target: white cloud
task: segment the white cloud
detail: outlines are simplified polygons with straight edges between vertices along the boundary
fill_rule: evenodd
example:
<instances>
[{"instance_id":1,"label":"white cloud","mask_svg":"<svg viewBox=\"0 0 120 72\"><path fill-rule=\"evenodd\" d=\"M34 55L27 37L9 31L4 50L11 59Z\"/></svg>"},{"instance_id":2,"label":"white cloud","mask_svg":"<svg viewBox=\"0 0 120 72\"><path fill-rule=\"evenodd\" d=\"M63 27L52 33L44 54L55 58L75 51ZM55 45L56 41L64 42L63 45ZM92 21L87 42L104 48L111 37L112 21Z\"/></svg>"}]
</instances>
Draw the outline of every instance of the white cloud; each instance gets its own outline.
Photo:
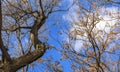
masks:
<instances>
[{"instance_id":1,"label":"white cloud","mask_svg":"<svg viewBox=\"0 0 120 72\"><path fill-rule=\"evenodd\" d=\"M110 7L108 8L101 8L101 12L99 12L103 15L98 16L103 19L96 25L96 29L99 30L104 30L104 27L105 28L110 26L110 27L116 24L116 23L118 19L118 15L117 17L118 13L117 15L118 9L117 7ZM109 32L109 30L107 29L105 29L106 32ZM106 13L108 14L105 14Z\"/></svg>"},{"instance_id":2,"label":"white cloud","mask_svg":"<svg viewBox=\"0 0 120 72\"><path fill-rule=\"evenodd\" d=\"M104 8L105 7L101 8L99 14L99 18L101 18L101 20L99 21L94 29L95 32L99 31L97 30L102 30L106 32L107 33L111 32L110 31L110 28L117 23L118 17L117 19L118 15L119 14L115 14L118 12L118 7L112 7ZM82 22L79 21L79 16L78 15L75 11L78 9L79 9L77 5L76 5L72 7L70 12L66 15L63 17L70 22L71 24L72 22L71 26L72 25L70 32L71 32L75 29L78 29L79 31L80 26L78 24ZM78 51L82 49L83 48L84 48L83 44L83 40L87 40L85 39L87 38L83 37L84 36L86 36L85 31L83 35L83 36L76 35L74 34L72 35L77 37L76 38L80 39L75 41L77 42L72 42L75 43L71 45L74 45L75 50ZM77 23L77 26L76 24Z\"/></svg>"}]
</instances>

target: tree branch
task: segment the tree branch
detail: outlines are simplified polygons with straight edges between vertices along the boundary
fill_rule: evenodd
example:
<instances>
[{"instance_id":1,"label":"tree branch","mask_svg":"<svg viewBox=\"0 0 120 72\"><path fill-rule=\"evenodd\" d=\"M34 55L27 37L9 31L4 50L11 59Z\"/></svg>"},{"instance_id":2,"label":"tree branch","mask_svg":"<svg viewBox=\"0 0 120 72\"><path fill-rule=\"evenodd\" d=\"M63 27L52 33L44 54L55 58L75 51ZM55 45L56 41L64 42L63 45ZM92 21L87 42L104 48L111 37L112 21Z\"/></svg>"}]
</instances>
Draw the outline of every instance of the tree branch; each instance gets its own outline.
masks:
<instances>
[{"instance_id":1,"label":"tree branch","mask_svg":"<svg viewBox=\"0 0 120 72\"><path fill-rule=\"evenodd\" d=\"M21 68L31 63L36 60L40 57L42 57L46 50L46 48L45 47L41 47L41 48L35 50L27 54L23 55L20 57L16 59L15 59L14 63L11 67L12 72L16 71Z\"/></svg>"},{"instance_id":2,"label":"tree branch","mask_svg":"<svg viewBox=\"0 0 120 72\"><path fill-rule=\"evenodd\" d=\"M32 28L27 26L27 27L22 26L24 27L21 26L19 27L14 28L16 29L12 28L6 28L2 29L4 28L1 29L4 31L8 30L13 32L14 31L21 29L30 29Z\"/></svg>"},{"instance_id":3,"label":"tree branch","mask_svg":"<svg viewBox=\"0 0 120 72\"><path fill-rule=\"evenodd\" d=\"M39 0L40 8L42 12L40 12L41 14L39 15L43 15L41 16L45 17L44 10L43 9L42 2L43 1Z\"/></svg>"},{"instance_id":4,"label":"tree branch","mask_svg":"<svg viewBox=\"0 0 120 72\"><path fill-rule=\"evenodd\" d=\"M2 41L2 31L1 33L2 27L2 9L1 5L2 7L2 2L0 0L0 48L2 52L2 59L4 63L10 63L11 61L10 55L8 54L7 50L4 45Z\"/></svg>"}]
</instances>

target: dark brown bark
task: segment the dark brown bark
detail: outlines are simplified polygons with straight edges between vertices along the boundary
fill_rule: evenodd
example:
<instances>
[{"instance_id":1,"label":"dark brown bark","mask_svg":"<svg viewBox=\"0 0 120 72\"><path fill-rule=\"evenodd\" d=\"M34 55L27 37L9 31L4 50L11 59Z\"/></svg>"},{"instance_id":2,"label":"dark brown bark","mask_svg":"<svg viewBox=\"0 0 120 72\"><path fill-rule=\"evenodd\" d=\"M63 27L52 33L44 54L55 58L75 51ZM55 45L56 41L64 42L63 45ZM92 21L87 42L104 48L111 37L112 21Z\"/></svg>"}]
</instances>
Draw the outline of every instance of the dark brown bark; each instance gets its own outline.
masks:
<instances>
[{"instance_id":1,"label":"dark brown bark","mask_svg":"<svg viewBox=\"0 0 120 72\"><path fill-rule=\"evenodd\" d=\"M40 57L44 55L42 54L44 54L46 49L44 48L39 48L41 49L37 49L32 52L31 52L28 54L26 54L14 60L14 64L9 66L11 66L11 71L14 72L23 67L31 63Z\"/></svg>"},{"instance_id":2,"label":"dark brown bark","mask_svg":"<svg viewBox=\"0 0 120 72\"><path fill-rule=\"evenodd\" d=\"M29 54L25 54L15 59L14 60L10 58L10 56L7 51L4 45L3 46L2 37L2 31L1 33L2 27L2 13L1 0L0 2L0 48L2 52L2 54L3 58L2 56L3 61L1 61L0 66L0 72L15 72L21 68L31 63L37 59L41 57L42 57L46 50L46 47L45 49L46 46L41 46L40 48L28 53ZM39 40L38 39L38 31L40 28L45 22L45 18L42 14L42 18L38 17L39 18L41 19L37 19L32 27L28 28L31 29L31 33L32 31L35 35L37 32L37 35L36 35L38 42ZM27 28L26 26L25 28Z\"/></svg>"},{"instance_id":3,"label":"dark brown bark","mask_svg":"<svg viewBox=\"0 0 120 72\"><path fill-rule=\"evenodd\" d=\"M7 62L7 64L3 64L2 68L1 66L0 68L0 72L3 72L1 71L6 72L15 72L21 68L31 63L36 60L40 57L43 56L44 52L45 54L46 48L39 48L41 49L37 49L33 51L28 54L23 55L19 57L14 60L11 60L14 62L12 64L8 64Z\"/></svg>"}]
</instances>

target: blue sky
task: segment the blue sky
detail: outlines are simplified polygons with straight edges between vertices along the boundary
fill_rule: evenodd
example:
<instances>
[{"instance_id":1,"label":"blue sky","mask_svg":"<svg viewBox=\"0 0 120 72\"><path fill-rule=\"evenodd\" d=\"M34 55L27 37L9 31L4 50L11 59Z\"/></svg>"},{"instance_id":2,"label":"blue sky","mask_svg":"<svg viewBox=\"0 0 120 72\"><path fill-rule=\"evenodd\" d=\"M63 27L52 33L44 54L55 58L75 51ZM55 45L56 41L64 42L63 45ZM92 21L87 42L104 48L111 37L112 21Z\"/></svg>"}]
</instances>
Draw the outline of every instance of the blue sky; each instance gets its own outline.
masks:
<instances>
[{"instance_id":1,"label":"blue sky","mask_svg":"<svg viewBox=\"0 0 120 72\"><path fill-rule=\"evenodd\" d=\"M41 32L42 36L47 36L48 38L48 44L51 45L55 46L58 50L62 50L63 48L62 49L61 45L63 41L68 41L66 40L67 35L66 34L65 35L63 31L67 32L66 29L66 28L69 29L72 27L69 27L69 22L70 24L69 20L66 19L70 18L69 19L71 18L66 16L68 15L66 14L70 14L72 15L72 14L74 15L72 16L71 17L76 19L73 19L77 21L77 15L75 14L73 14L75 9L79 11L76 5L75 5L68 11L70 12L57 12L50 15L46 21L46 22L44 26L49 29L46 29L48 30L42 32L42 34ZM64 72L73 72L72 68L71 70L71 64L74 62L67 59L61 60L62 52L60 52L54 49L50 49L48 50L47 51L42 58L46 60L47 59L52 58L52 60L47 62L48 64L51 63L49 64L54 64L55 61L61 62L60 63L62 67ZM32 63L36 65L28 71L31 72L44 72L44 69L46 69L46 63L42 62L44 63L40 63L34 62L35 63ZM62 0L62 3L60 4L61 8L59 9L66 9L72 4L72 0ZM25 36L22 40L23 47L27 48L26 45L27 42L28 44L29 40L29 33L25 35ZM14 44L14 46L17 46L17 41L15 41L16 39L16 37L14 37L14 33L10 36L13 38L11 38L12 40L10 44L11 47L12 47L11 45ZM89 4L84 1L86 0L81 0L81 4L82 2L85 8L89 8ZM113 56L113 60L118 59L118 56L111 55ZM12 49L8 52L13 53L12 50L14 48L10 48ZM33 19L28 20L29 23L33 23L32 22L31 20ZM110 7L112 6L110 4L108 7L111 9ZM32 0L32 2L30 3L34 3L34 0ZM80 44L79 44L76 46L80 47ZM42 39L40 39L44 41L46 40ZM37 9L35 8L37 7L33 8L33 9ZM51 28L48 27L52 26L51 27ZM62 34L62 35L60 34L61 32ZM109 54L108 56L110 56ZM43 29L44 31L44 28Z\"/></svg>"},{"instance_id":2,"label":"blue sky","mask_svg":"<svg viewBox=\"0 0 120 72\"><path fill-rule=\"evenodd\" d=\"M42 32L40 31L42 35L39 36L47 36L48 38L48 44L51 45L55 46L57 49L62 49L61 44L60 46L60 42L62 45L62 40L61 42L62 38L60 36L61 28L65 29L64 28L64 26L68 24L68 23L67 21L63 19L63 15L64 15L68 12L58 12L51 14L46 21L45 25L42 27L48 28L48 29ZM49 49L51 50L47 50L47 51L42 58L45 59L53 58L52 59L50 62L50 64L54 64L55 61L59 61L63 68L63 71L66 72L73 71L70 69L71 61L67 60L62 60L60 59L62 55L60 52L54 49ZM44 72L46 68L46 63L42 62L44 63L40 63L34 62L35 63L32 63L36 65L32 68L30 68L29 72ZM63 0L61 4L60 3L61 8L59 8L65 10L71 5L70 2L68 0ZM24 38L23 41L23 45L25 48L26 44L24 42L28 42L28 38L26 38L28 35L26 35L25 40ZM43 37L43 39L39 38L44 41L45 41ZM41 29L44 30L44 29L45 28ZM59 41L59 42L57 41L58 39ZM47 71L50 72L52 71ZM29 23L31 23L30 21ZM48 61L47 63L49 63ZM50 27L52 28L49 28Z\"/></svg>"},{"instance_id":3,"label":"blue sky","mask_svg":"<svg viewBox=\"0 0 120 72\"><path fill-rule=\"evenodd\" d=\"M69 22L66 21L66 17L67 19L66 14L67 16L68 12L56 12L58 13L51 14L49 18L47 20L46 25L48 25L48 27L52 25L52 24L56 24L56 25L49 29L48 30L47 34L48 33L49 33L48 38L49 39L48 42L50 45L54 45L56 48L61 49L62 49L61 45L60 45L62 42L62 38L63 40L63 42L66 38L67 37L63 37L66 35L62 34L64 35L62 36L59 35L59 31L60 32L65 30L61 30L62 27L64 29L65 27L63 26L67 26ZM73 71L70 66L72 66L70 65L74 62L70 62L72 61L65 59L67 60L60 60L60 59L62 55L60 52L54 49L50 49L52 50L48 50L43 57L43 58L48 59L46 58L52 57L52 59L51 63L54 63L55 61L59 61L63 68L63 71L66 72L73 72ZM64 0L62 4L63 5L62 9L66 9L68 5L69 6L70 4L69 3L71 3L72 0L69 2L68 2L68 0ZM71 15L74 11L74 9L77 10L77 8L75 4L70 10L69 12ZM40 71L43 72L45 67L44 67L45 64L44 63L40 63L40 65L38 63L37 66L43 66L44 68ZM89 6L89 4L83 2L85 1L82 1L85 8L89 8L88 4ZM110 56L114 58L112 58L114 62L115 58L116 59L118 60L118 56L114 55L112 55ZM34 68L35 72L39 71L40 72L38 67L38 70L36 66ZM108 8L112 9L110 5L108 5ZM110 54L104 54L108 56L109 59ZM80 44L78 44L78 47L80 47ZM75 15L72 17L76 17ZM68 28L69 30L69 25ZM64 5L65 3L65 7ZM30 72L32 72L31 70ZM76 18L75 19L76 21Z\"/></svg>"}]
</instances>

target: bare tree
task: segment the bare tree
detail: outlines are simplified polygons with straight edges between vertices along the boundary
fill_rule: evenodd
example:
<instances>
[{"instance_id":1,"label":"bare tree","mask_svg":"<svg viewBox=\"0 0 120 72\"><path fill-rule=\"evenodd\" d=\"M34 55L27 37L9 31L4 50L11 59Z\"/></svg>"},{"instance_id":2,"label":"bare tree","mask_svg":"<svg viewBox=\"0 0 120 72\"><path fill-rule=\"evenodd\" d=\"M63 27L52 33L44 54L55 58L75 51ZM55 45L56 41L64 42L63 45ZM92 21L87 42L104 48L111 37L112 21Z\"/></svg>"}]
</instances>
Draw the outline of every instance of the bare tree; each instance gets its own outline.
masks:
<instances>
[{"instance_id":1,"label":"bare tree","mask_svg":"<svg viewBox=\"0 0 120 72\"><path fill-rule=\"evenodd\" d=\"M115 71L119 71L120 63L120 53L119 55L120 48L119 44L120 38L120 25L119 21L120 17L119 11L119 7L117 7L119 5L119 1L105 0L86 0L83 2L80 0L73 1L72 7L73 5L77 9L72 8L70 8L71 6L65 9L60 6L61 1L59 0L1 0L0 3L0 46L1 52L0 68L0 72L16 72L16 71L21 69L23 72L27 72L29 69L29 67L34 67L33 61L44 63L46 67L46 72L48 71L57 72L62 72L63 70L61 66L59 61L54 61L56 62L52 63L52 58L48 59L43 59L42 57L46 52L46 50L50 49L52 46L52 50L53 48L62 54L61 60L65 60L64 59L72 61L71 68L73 70L76 72L104 72L108 71L111 72ZM46 24L47 20L50 16L51 15L56 12L62 12L60 11L66 12L64 11L69 11L68 16L69 24L58 24L60 29L62 29L58 33L60 34L62 38L58 37L60 39L56 39L50 35L48 36L52 38L52 39L58 43L60 48L57 48L53 46L49 45L48 41L47 34L45 36L41 36L48 27ZM118 8L111 7L107 7L109 3L114 5ZM68 10L70 9L74 10ZM112 11L109 10L111 9Z\"/></svg>"},{"instance_id":2,"label":"bare tree","mask_svg":"<svg viewBox=\"0 0 120 72\"><path fill-rule=\"evenodd\" d=\"M46 26L43 26L45 24L46 20L49 16L51 14L55 12L66 11L68 10L61 10L59 5L60 1L61 0L34 0L36 1L30 0L0 0L0 36L0 47L2 54L2 59L0 63L0 72L15 72L20 69L24 67L25 66L27 66L26 69L27 72L28 68L27 64L28 65L34 61L38 60L38 62L42 62L43 60L39 57L42 57L46 51L48 48L49 50L49 45L47 45L47 43L41 41L39 35L40 30L42 26L45 27ZM12 49L13 47L15 51L9 51L11 46ZM29 41L25 42L25 38L29 39ZM56 10L55 7L58 7ZM57 70L57 69L58 68L54 69ZM23 71L25 71L24 68ZM27 38L26 36L27 34ZM36 49L33 49L34 48Z\"/></svg>"},{"instance_id":3,"label":"bare tree","mask_svg":"<svg viewBox=\"0 0 120 72\"><path fill-rule=\"evenodd\" d=\"M107 5L107 4L100 1L96 1L88 0L84 2L87 4L82 3L81 0L78 0L78 2L75 7L78 9L74 9L72 13L68 14L68 19L71 24L71 28L66 35L68 35L67 38L68 38L64 45L65 50L63 51L63 55L62 59L67 59L72 61L73 63L71 66L72 69L77 72L103 72L110 71L108 72L118 71L119 67L115 66L118 65L119 65L119 52L116 52L120 50L119 41L120 40L119 35L120 37L119 30L119 25L120 27L119 18L119 7L114 8L114 6L110 7L105 6ZM115 61L113 58L115 58L116 57ZM86 8L86 4L88 5Z\"/></svg>"}]
</instances>

